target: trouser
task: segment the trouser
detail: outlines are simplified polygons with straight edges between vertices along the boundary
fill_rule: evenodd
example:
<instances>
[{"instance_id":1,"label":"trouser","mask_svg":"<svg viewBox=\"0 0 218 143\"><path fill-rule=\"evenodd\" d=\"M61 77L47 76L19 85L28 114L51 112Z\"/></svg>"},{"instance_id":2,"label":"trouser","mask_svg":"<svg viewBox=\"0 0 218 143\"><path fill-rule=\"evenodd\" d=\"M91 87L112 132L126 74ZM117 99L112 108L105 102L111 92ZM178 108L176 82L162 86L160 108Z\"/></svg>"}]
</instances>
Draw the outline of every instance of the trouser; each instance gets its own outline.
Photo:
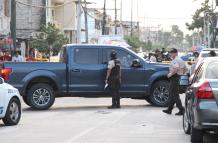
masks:
<instances>
[{"instance_id":1,"label":"trouser","mask_svg":"<svg viewBox=\"0 0 218 143\"><path fill-rule=\"evenodd\" d=\"M112 101L112 106L120 106L120 94L119 89L115 89L117 90L113 90L111 91Z\"/></svg>"},{"instance_id":2,"label":"trouser","mask_svg":"<svg viewBox=\"0 0 218 143\"><path fill-rule=\"evenodd\" d=\"M170 99L168 107L169 108L167 109L171 111L174 107L175 103L176 104L180 111L184 109L183 108L181 100L179 94L179 75L175 74L177 75L175 75L170 78L170 82L169 95Z\"/></svg>"},{"instance_id":3,"label":"trouser","mask_svg":"<svg viewBox=\"0 0 218 143\"><path fill-rule=\"evenodd\" d=\"M110 95L112 98L112 106L120 106L120 81L118 80L116 80L110 84L109 85Z\"/></svg>"}]
</instances>

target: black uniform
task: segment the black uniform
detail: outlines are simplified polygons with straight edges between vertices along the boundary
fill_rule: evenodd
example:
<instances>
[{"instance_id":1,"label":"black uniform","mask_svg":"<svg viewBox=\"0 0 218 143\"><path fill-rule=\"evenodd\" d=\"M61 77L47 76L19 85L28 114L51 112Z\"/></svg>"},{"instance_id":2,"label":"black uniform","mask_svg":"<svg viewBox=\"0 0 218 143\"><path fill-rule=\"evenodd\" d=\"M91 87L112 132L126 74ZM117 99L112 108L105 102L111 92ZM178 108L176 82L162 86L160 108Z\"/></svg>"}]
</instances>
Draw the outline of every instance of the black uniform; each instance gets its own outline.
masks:
<instances>
[{"instance_id":1,"label":"black uniform","mask_svg":"<svg viewBox=\"0 0 218 143\"><path fill-rule=\"evenodd\" d=\"M183 109L182 103L180 99L179 92L179 80L180 76L177 74L176 74L171 77L170 78L170 86L169 93L170 99L168 107L169 112L170 111L172 111L174 107L175 102L180 111L184 110Z\"/></svg>"},{"instance_id":2,"label":"black uniform","mask_svg":"<svg viewBox=\"0 0 218 143\"><path fill-rule=\"evenodd\" d=\"M119 109L120 105L120 84L121 86L120 80L121 76L120 72L121 74L120 69L121 71L120 65L120 61L116 59L112 61L114 61L114 66L111 70L111 73L108 79L108 85L110 94L112 97L112 107L118 107Z\"/></svg>"}]
</instances>

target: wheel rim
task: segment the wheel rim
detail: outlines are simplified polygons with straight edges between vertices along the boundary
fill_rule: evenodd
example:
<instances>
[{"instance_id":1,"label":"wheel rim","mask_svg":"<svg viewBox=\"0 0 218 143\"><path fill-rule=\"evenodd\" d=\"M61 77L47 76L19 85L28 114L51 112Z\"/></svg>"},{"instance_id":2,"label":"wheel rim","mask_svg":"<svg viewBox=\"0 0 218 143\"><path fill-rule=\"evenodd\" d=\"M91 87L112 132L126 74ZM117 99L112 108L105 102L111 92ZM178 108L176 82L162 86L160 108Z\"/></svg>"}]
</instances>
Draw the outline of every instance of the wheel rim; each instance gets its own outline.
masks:
<instances>
[{"instance_id":1,"label":"wheel rim","mask_svg":"<svg viewBox=\"0 0 218 143\"><path fill-rule=\"evenodd\" d=\"M189 127L188 116L187 118L187 113L185 111L183 122L183 126L185 131L188 131Z\"/></svg>"},{"instance_id":2,"label":"wheel rim","mask_svg":"<svg viewBox=\"0 0 218 143\"><path fill-rule=\"evenodd\" d=\"M51 96L48 90L43 88L40 88L36 90L35 91L33 94L33 101L36 105L40 106L44 106L48 104L50 100Z\"/></svg>"},{"instance_id":3,"label":"wheel rim","mask_svg":"<svg viewBox=\"0 0 218 143\"><path fill-rule=\"evenodd\" d=\"M165 86L160 86L156 88L155 88L153 93L154 99L154 100L160 104L166 104L168 102L169 96L169 91L167 87Z\"/></svg>"},{"instance_id":4,"label":"wheel rim","mask_svg":"<svg viewBox=\"0 0 218 143\"><path fill-rule=\"evenodd\" d=\"M10 117L13 122L17 122L17 121L19 117L20 112L18 104L14 102L12 102L9 109Z\"/></svg>"}]
</instances>

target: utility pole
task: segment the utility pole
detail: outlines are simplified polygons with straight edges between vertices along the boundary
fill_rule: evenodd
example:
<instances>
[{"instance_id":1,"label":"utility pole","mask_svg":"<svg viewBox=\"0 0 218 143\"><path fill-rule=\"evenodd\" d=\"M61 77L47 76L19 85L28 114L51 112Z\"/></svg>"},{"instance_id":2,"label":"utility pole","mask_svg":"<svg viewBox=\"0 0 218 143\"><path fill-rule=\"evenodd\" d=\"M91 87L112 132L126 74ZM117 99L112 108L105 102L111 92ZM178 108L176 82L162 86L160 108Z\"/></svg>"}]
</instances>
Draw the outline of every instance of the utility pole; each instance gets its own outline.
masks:
<instances>
[{"instance_id":1,"label":"utility pole","mask_svg":"<svg viewBox=\"0 0 218 143\"><path fill-rule=\"evenodd\" d=\"M86 39L86 43L88 43L88 26L87 13L87 4L86 0L84 0L85 4L84 12L85 20L85 33Z\"/></svg>"},{"instance_id":2,"label":"utility pole","mask_svg":"<svg viewBox=\"0 0 218 143\"><path fill-rule=\"evenodd\" d=\"M16 0L11 0L11 18L10 27L11 33L11 37L13 40L13 46L15 50L16 46Z\"/></svg>"},{"instance_id":3,"label":"utility pole","mask_svg":"<svg viewBox=\"0 0 218 143\"><path fill-rule=\"evenodd\" d=\"M133 36L133 0L131 0L131 36Z\"/></svg>"},{"instance_id":4,"label":"utility pole","mask_svg":"<svg viewBox=\"0 0 218 143\"><path fill-rule=\"evenodd\" d=\"M117 35L117 1L115 0L115 35Z\"/></svg>"},{"instance_id":5,"label":"utility pole","mask_svg":"<svg viewBox=\"0 0 218 143\"><path fill-rule=\"evenodd\" d=\"M208 14L207 26L208 30L207 29L208 33L207 32L208 36L207 35L208 39L208 48L211 48L211 42L210 29L210 18Z\"/></svg>"},{"instance_id":6,"label":"utility pole","mask_svg":"<svg viewBox=\"0 0 218 143\"><path fill-rule=\"evenodd\" d=\"M77 43L81 43L81 0L78 0L77 7L77 35L76 40L77 38Z\"/></svg>"},{"instance_id":7,"label":"utility pole","mask_svg":"<svg viewBox=\"0 0 218 143\"><path fill-rule=\"evenodd\" d=\"M106 0L104 0L104 5L103 12L103 16L102 29L102 35L106 35L105 29L106 23Z\"/></svg>"}]
</instances>

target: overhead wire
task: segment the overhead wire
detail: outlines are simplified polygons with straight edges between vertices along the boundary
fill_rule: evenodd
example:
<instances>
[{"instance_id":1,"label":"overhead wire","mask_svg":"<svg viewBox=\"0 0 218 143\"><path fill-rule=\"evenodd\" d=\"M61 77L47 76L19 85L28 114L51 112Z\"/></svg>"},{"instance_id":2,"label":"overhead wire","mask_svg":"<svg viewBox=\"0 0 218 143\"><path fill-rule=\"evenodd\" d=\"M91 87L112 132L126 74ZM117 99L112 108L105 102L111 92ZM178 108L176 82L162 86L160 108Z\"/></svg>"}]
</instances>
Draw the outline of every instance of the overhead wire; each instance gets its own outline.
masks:
<instances>
[{"instance_id":1,"label":"overhead wire","mask_svg":"<svg viewBox=\"0 0 218 143\"><path fill-rule=\"evenodd\" d=\"M50 8L57 8L62 7L66 5L70 4L77 1L74 0L70 1L63 4L58 5L54 6L42 6L34 5L22 2L18 0L16 0L16 3L27 6L38 8L45 8L43 9Z\"/></svg>"}]
</instances>

